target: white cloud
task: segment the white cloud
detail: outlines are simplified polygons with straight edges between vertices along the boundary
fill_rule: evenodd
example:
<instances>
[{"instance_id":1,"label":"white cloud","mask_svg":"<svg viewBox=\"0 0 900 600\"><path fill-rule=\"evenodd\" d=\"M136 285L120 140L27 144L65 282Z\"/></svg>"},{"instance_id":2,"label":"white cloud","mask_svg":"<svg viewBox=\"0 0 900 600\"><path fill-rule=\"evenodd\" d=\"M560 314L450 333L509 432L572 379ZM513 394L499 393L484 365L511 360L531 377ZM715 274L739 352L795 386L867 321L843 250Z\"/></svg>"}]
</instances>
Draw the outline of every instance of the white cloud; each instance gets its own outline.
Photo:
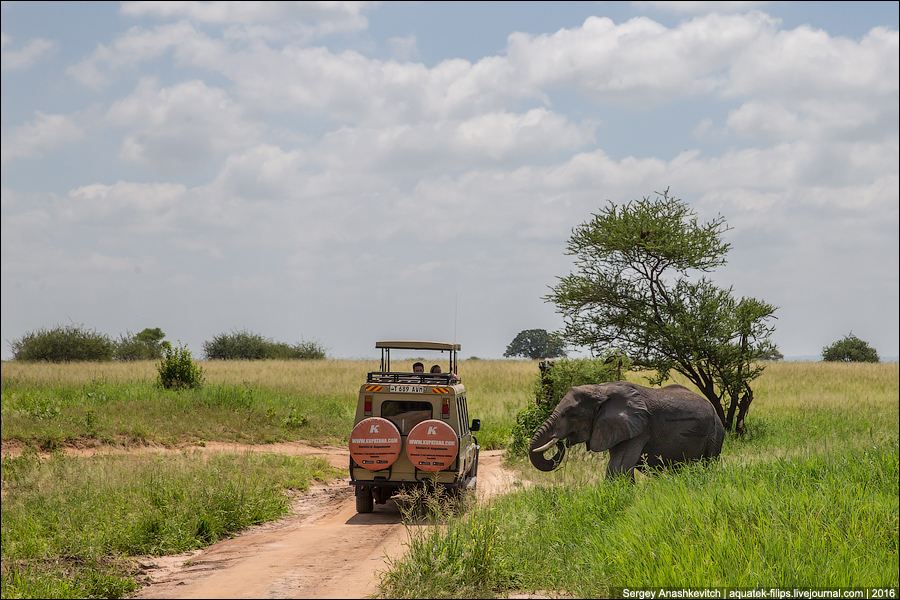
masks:
<instances>
[{"instance_id":1,"label":"white cloud","mask_svg":"<svg viewBox=\"0 0 900 600\"><path fill-rule=\"evenodd\" d=\"M111 46L99 44L91 56L69 67L66 72L82 85L94 88L100 88L112 82L115 74L122 69L135 67L142 62L154 59L174 49L176 56L179 60L188 60L213 62L220 58L224 47L220 42L215 42L203 33L196 31L187 21L173 24L160 26L148 31L140 27L133 27L117 38Z\"/></svg>"},{"instance_id":2,"label":"white cloud","mask_svg":"<svg viewBox=\"0 0 900 600\"><path fill-rule=\"evenodd\" d=\"M64 145L73 143L81 139L84 134L84 129L71 117L59 114L47 115L36 110L34 122L11 128L7 135L2 137L2 164L14 158L32 158L39 157Z\"/></svg>"},{"instance_id":3,"label":"white cloud","mask_svg":"<svg viewBox=\"0 0 900 600\"><path fill-rule=\"evenodd\" d=\"M360 13L372 3L366 2L283 2L264 1L244 2L214 1L210 2L124 2L120 10L122 14L136 18L147 16L169 19L185 19L196 22L223 25L237 25L239 29L229 29L229 36L236 38L278 38L288 33L293 37L301 37L307 40L337 33L348 33L366 30L369 20ZM271 24L265 27L258 27L262 24Z\"/></svg>"},{"instance_id":4,"label":"white cloud","mask_svg":"<svg viewBox=\"0 0 900 600\"><path fill-rule=\"evenodd\" d=\"M85 185L70 191L59 214L68 222L103 222L124 213L136 215L133 225L137 225L146 231L160 231L148 223L148 216L164 216L180 206L185 200L187 189L183 184L159 183L146 184L130 182L119 182L111 185L99 184ZM114 223L117 227L125 224L121 222Z\"/></svg>"},{"instance_id":5,"label":"white cloud","mask_svg":"<svg viewBox=\"0 0 900 600\"><path fill-rule=\"evenodd\" d=\"M593 141L594 124L572 124L563 116L543 108L536 108L521 114L491 111L466 120L445 120L378 128L343 128L325 135L314 153L316 163L325 167L395 173L418 173L450 169L483 168L504 164L509 165L537 159L557 150L573 150Z\"/></svg>"},{"instance_id":6,"label":"white cloud","mask_svg":"<svg viewBox=\"0 0 900 600\"><path fill-rule=\"evenodd\" d=\"M155 80L147 78L141 80L133 94L115 103L106 115L111 123L130 128L131 133L125 138L120 156L123 160L139 164L156 172L182 172L201 165L213 157L255 142L261 132L261 125L249 123L244 117L243 109L232 101L223 89L209 87L200 80L187 81L167 88L159 88Z\"/></svg>"},{"instance_id":7,"label":"white cloud","mask_svg":"<svg viewBox=\"0 0 900 600\"><path fill-rule=\"evenodd\" d=\"M789 301L792 323L804 306L823 305L831 286L862 280L896 308L896 269L858 259L867 252L896 265L898 175L898 35L882 27L855 41L806 27L784 32L777 19L759 13L735 14L721 6L660 8L698 14L668 28L643 16L619 23L592 17L579 26L546 33L508 35L506 52L471 61L449 55L433 66L412 62L428 28L397 29L398 38L374 40L375 32L313 47L308 41L329 29L361 30L365 6L340 4L135 3L122 5L122 15L146 19L140 26L107 38L68 72L91 87L111 84L102 93L80 88L73 98L97 103L71 115L36 113L32 122L3 131L3 159L40 155L89 135L92 167L53 184L68 195L3 190L4 292L6 319L25 301L59 297L67 287L104 291L106 302L81 306L126 306L133 315L137 266L141 266L149 304L161 304L151 288L178 289L184 304L159 310L188 315L198 337L236 326L247 315L283 314L284 306L302 306L324 340L353 337L344 352L375 327L359 307L378 311L381 324L423 313L409 334L433 322L434 304L459 288L462 305L473 302L471 327L504 337L532 324L513 322L553 311L538 299L571 262L561 253L572 229L610 199L621 203L669 187L707 218L721 212L735 229L727 235L735 245L724 284L779 304ZM91 110L106 114L105 129L86 125ZM136 182L134 165L150 170L156 183ZM393 60L374 59L365 48L393 49ZM361 279L369 280L364 304L357 304ZM148 27L146 17L180 20ZM816 318L826 319L836 311L815 308ZM48 159L45 173L65 172ZM527 315L518 308L530 301L538 306Z\"/></svg>"},{"instance_id":8,"label":"white cloud","mask_svg":"<svg viewBox=\"0 0 900 600\"><path fill-rule=\"evenodd\" d=\"M828 94L842 97L863 95L897 94L900 59L898 51L898 32L879 27L874 28L860 41L831 36L824 31L802 26L793 30L765 31L736 56L732 66L727 93L731 95L763 94L769 96L810 98Z\"/></svg>"},{"instance_id":9,"label":"white cloud","mask_svg":"<svg viewBox=\"0 0 900 600\"><path fill-rule=\"evenodd\" d=\"M898 91L900 87L900 47L898 32L876 27L860 41L831 37L825 32L804 26L793 30L763 35L738 56L732 66L726 96L749 96L742 106L728 114L728 128L742 136L775 139L879 139L896 132Z\"/></svg>"},{"instance_id":10,"label":"white cloud","mask_svg":"<svg viewBox=\"0 0 900 600\"><path fill-rule=\"evenodd\" d=\"M277 22L293 18L313 20L358 20L362 9L370 5L370 2L328 2L228 1L196 2L187 1L183 2L122 2L121 13L131 17L152 16L163 18L181 18L186 17L201 22L219 24L236 23Z\"/></svg>"},{"instance_id":11,"label":"white cloud","mask_svg":"<svg viewBox=\"0 0 900 600\"><path fill-rule=\"evenodd\" d=\"M17 52L5 49L13 39L4 32L0 36L2 51L0 51L0 67L3 70L16 70L29 68L49 52L57 47L54 41L41 38L36 38L31 40Z\"/></svg>"},{"instance_id":12,"label":"white cloud","mask_svg":"<svg viewBox=\"0 0 900 600\"><path fill-rule=\"evenodd\" d=\"M581 90L600 100L652 104L714 91L724 84L721 70L764 32L774 29L776 22L765 14L753 13L733 16L709 15L684 22L671 30L645 17L634 18L620 25L607 18L590 17L579 27L536 36L520 33L510 34L507 52L518 76L527 80L530 86L545 88L565 87Z\"/></svg>"}]
</instances>

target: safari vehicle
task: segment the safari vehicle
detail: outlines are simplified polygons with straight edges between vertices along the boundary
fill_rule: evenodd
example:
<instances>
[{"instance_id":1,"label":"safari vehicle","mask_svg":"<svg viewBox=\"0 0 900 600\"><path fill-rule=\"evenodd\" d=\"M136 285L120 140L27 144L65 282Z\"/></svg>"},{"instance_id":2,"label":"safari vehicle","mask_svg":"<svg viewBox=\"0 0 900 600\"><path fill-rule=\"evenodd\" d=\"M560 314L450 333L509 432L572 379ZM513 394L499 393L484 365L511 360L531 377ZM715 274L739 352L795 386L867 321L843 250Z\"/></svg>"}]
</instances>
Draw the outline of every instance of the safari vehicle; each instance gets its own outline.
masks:
<instances>
[{"instance_id":1,"label":"safari vehicle","mask_svg":"<svg viewBox=\"0 0 900 600\"><path fill-rule=\"evenodd\" d=\"M381 351L381 371L370 372L360 390L353 430L350 439L350 484L355 486L356 508L359 513L372 513L375 503L383 504L392 496L404 489L440 486L455 494L475 489L479 451L474 433L480 429L480 421L476 419L469 424L465 388L457 375L457 356L460 344L425 341L382 341L375 344ZM449 372L430 373L426 364L424 373L393 371L391 367L391 350L439 351L449 353Z\"/></svg>"}]
</instances>

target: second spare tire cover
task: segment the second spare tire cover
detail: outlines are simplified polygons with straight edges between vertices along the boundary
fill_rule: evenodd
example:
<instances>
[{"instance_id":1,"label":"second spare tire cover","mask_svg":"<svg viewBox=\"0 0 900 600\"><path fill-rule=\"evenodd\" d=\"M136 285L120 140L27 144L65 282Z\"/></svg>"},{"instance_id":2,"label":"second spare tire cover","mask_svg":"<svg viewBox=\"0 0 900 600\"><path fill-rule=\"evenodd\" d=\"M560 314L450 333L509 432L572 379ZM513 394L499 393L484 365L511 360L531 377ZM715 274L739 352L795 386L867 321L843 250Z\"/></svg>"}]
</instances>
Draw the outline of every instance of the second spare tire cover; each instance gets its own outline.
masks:
<instances>
[{"instance_id":1,"label":"second spare tire cover","mask_svg":"<svg viewBox=\"0 0 900 600\"><path fill-rule=\"evenodd\" d=\"M378 417L370 417L357 424L352 431L350 438L350 453L353 460L359 465L368 470L379 470L387 468L393 464L400 455L402 444L399 430L391 421Z\"/></svg>"},{"instance_id":2,"label":"second spare tire cover","mask_svg":"<svg viewBox=\"0 0 900 600\"><path fill-rule=\"evenodd\" d=\"M406 448L407 455L414 466L423 471L435 472L443 470L449 467L458 454L458 438L454 430L447 424L441 421L432 419L421 422L412 429L407 437Z\"/></svg>"}]
</instances>

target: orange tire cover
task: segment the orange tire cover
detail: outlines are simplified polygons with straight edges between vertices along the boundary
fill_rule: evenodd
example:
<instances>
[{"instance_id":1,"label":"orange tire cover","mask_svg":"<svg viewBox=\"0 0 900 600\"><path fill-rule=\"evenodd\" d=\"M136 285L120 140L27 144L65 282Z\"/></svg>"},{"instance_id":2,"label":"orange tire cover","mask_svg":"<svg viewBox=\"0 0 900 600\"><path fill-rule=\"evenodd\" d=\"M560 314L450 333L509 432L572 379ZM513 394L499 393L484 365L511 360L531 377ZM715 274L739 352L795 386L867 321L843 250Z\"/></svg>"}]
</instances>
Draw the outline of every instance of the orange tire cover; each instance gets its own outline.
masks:
<instances>
[{"instance_id":1,"label":"orange tire cover","mask_svg":"<svg viewBox=\"0 0 900 600\"><path fill-rule=\"evenodd\" d=\"M386 419L378 417L370 417L357 424L352 431L350 441L350 453L353 460L359 465L366 469L374 471L384 469L392 465L399 457L402 445L399 431L393 423Z\"/></svg>"},{"instance_id":2,"label":"orange tire cover","mask_svg":"<svg viewBox=\"0 0 900 600\"><path fill-rule=\"evenodd\" d=\"M447 424L441 421L432 419L421 422L412 429L407 437L406 448L407 455L414 466L423 471L435 472L443 470L449 467L458 454L458 437L452 428Z\"/></svg>"}]
</instances>

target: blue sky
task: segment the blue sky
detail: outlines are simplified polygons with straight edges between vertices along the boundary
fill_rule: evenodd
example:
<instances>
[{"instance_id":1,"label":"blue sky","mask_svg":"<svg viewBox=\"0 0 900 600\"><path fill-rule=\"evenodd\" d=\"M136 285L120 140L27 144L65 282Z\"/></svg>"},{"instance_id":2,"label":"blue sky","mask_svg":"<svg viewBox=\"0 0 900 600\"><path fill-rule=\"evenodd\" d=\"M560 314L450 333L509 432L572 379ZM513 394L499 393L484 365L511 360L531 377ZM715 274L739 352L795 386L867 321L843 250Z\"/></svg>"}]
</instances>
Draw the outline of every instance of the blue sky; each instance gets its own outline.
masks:
<instances>
[{"instance_id":1,"label":"blue sky","mask_svg":"<svg viewBox=\"0 0 900 600\"><path fill-rule=\"evenodd\" d=\"M464 356L499 357L519 330L561 328L562 319L542 297L573 265L563 251L570 232L608 201L622 203L668 188L706 219L722 214L730 225L728 265L713 275L719 284L779 306L774 340L786 356L813 355L850 332L872 344L882 356L898 357L898 229L898 103L898 3L673 2L433 3L69 3L3 2L2 18L2 357L10 358L9 342L41 327L77 323L114 336L156 326L200 355L203 342L223 332L246 329L285 342L319 340L335 358L373 357L378 339L432 339L461 342Z\"/></svg>"}]
</instances>

